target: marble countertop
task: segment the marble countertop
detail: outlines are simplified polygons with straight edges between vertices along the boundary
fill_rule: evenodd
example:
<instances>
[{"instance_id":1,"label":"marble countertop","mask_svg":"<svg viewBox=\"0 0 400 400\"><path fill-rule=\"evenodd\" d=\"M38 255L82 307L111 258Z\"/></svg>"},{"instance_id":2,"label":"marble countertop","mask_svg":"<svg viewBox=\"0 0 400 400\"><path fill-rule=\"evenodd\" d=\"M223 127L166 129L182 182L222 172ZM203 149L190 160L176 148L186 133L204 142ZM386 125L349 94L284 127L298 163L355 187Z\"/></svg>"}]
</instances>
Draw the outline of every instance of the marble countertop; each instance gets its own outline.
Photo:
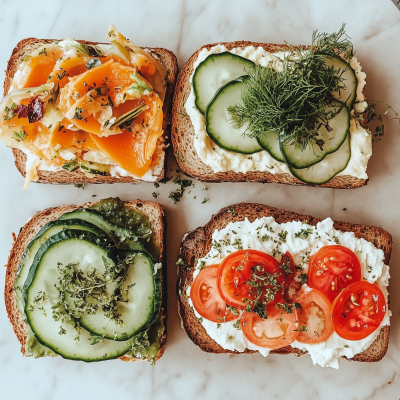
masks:
<instances>
[{"instance_id":1,"label":"marble countertop","mask_svg":"<svg viewBox=\"0 0 400 400\"><path fill-rule=\"evenodd\" d=\"M381 142L374 144L374 153L368 168L370 183L365 187L354 190L338 190L244 183L207 184L208 191L202 191L202 184L195 182L195 189L175 206L168 196L168 190L172 190L172 183L161 187L159 200L165 205L168 223L168 344L165 354L155 367L142 363L127 364L117 360L101 363L88 364L48 358L36 360L22 357L19 344L6 315L4 304L0 308L0 398L58 399L82 398L188 399L253 398L284 399L293 397L303 399L400 399L400 291L396 289L400 283L400 226L399 222L400 178L400 128L396 120L386 122L386 133ZM357 223L379 225L393 234L394 246L391 263L391 305L393 313L389 349L384 359L378 363L343 362L339 370L313 367L310 357L245 355L215 355L204 353L189 340L181 328L176 305L176 269L174 264L182 237L184 233L206 223L212 214L224 206L241 201L262 203L299 212ZM304 0L190 1L174 0L122 1L86 0L54 1L2 0L0 4L0 66L3 71L15 44L25 37L103 40L109 23L113 23L138 45L166 47L177 54L180 67L197 48L206 43L244 39L259 42L309 44L313 29L334 33L344 21L367 77L366 95L370 99L383 100L400 111L400 14L391 0ZM15 168L11 151L0 145L0 165L4 173L0 201L0 261L5 265L12 242L11 232L17 232L31 215L46 207L91 201L94 194L97 198L119 196L123 199L153 200L154 185L87 185L84 190L69 186L31 184L28 191L22 190L23 180ZM170 151L168 163L168 174L175 174L176 164ZM0 275L0 288L4 283L5 268ZM200 203L204 197L210 200L205 204ZM1 70L0 81L5 78Z\"/></svg>"}]
</instances>

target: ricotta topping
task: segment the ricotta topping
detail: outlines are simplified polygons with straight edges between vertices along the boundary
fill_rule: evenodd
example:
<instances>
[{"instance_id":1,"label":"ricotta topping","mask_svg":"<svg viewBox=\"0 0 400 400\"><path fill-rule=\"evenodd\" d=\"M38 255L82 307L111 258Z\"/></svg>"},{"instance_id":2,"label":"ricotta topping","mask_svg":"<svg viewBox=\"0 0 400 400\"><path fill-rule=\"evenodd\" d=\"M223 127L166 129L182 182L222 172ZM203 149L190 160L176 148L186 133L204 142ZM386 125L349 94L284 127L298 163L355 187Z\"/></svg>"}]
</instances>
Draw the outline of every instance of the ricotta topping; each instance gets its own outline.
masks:
<instances>
[{"instance_id":1,"label":"ricotta topping","mask_svg":"<svg viewBox=\"0 0 400 400\"><path fill-rule=\"evenodd\" d=\"M209 253L203 258L199 260L193 276L193 280L200 271L201 262L205 262L205 266L219 263L228 255L240 249L250 249L262 251L274 256L278 261L287 250L292 256L295 264L303 268L303 273L307 273L309 258L323 246L341 244L354 252L360 261L363 279L371 283L377 283L388 302L389 267L383 263L385 253L366 240L358 238L351 232L342 232L334 229L332 219L328 218L320 222L315 227L299 221L293 221L278 225L272 217L262 217L251 223L247 218L243 221L228 224L224 229L214 231L212 238L213 246ZM366 338L356 341L352 341L341 338L334 332L328 340L317 345L305 344L295 341L290 346L308 351L314 364L326 367L339 368L339 363L343 357L351 358L368 348L378 336L382 326L389 325L391 313L388 309L379 328ZM269 355L270 349L258 347L247 340L240 329L234 327L235 321L218 324L201 317L193 307L195 314L199 319L210 337L225 349L242 352L247 348L251 350L257 350L264 356ZM313 229L307 239L299 238L294 235L302 229ZM190 296L190 286L187 290L189 304L193 306ZM286 239L282 240L283 235L278 235L283 232L287 232Z\"/></svg>"},{"instance_id":2,"label":"ricotta topping","mask_svg":"<svg viewBox=\"0 0 400 400\"><path fill-rule=\"evenodd\" d=\"M199 158L215 172L231 171L245 173L249 171L267 171L273 174L280 173L291 173L287 165L276 160L266 151L247 155L231 152L221 148L210 139L206 131L205 120L203 115L197 108L195 104L195 96L192 82L194 72L190 77L191 90L185 105L185 109L191 120L195 132L194 145ZM352 117L350 130L351 138L351 156L348 166L339 175L350 175L362 179L368 179L366 171L368 161L372 153L372 138L365 129L355 123L354 117ZM284 57L285 52L271 53L260 47L249 46L244 49L236 48L229 50L223 45L219 44L209 49L202 49L193 65L193 71L195 71L198 65L210 55L227 51L245 58L249 59L255 63L265 67L271 62L274 69L280 70L281 66L279 59ZM359 62L354 56L350 64L355 71L358 80L357 91L354 108L358 112L363 112L367 106L363 93L366 75L361 69ZM221 87L231 79L228 74L225 81L222 76Z\"/></svg>"}]
</instances>

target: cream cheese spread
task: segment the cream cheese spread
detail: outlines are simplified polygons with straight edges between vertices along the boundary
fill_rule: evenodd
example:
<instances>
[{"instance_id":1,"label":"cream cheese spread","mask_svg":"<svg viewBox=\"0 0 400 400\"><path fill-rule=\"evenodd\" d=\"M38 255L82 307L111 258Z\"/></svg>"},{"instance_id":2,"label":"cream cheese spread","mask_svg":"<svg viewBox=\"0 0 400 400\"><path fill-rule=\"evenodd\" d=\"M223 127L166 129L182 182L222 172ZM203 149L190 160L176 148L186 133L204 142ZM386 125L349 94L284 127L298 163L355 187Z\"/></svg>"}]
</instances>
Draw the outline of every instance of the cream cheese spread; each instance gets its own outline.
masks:
<instances>
[{"instance_id":1,"label":"cream cheese spread","mask_svg":"<svg viewBox=\"0 0 400 400\"><path fill-rule=\"evenodd\" d=\"M210 139L206 131L205 120L203 115L197 108L195 104L195 96L192 82L194 72L190 77L191 90L185 105L185 109L191 120L195 132L194 141L194 146L199 157L206 165L210 166L215 173L229 171L245 173L249 171L266 171L273 174L280 173L291 173L287 165L276 160L266 151L247 155L231 152L221 148ZM350 175L362 179L368 178L366 171L368 161L372 153L372 136L356 122L352 116L350 129L351 139L351 157L346 169L337 175ZM193 65L193 71L195 71L198 65L210 55L227 51L248 59L259 65L266 67L270 62L274 69L278 70L282 67L279 59L284 56L285 52L271 53L260 47L249 46L243 49L239 48L228 49L223 45L219 44L209 49L202 49ZM363 112L367 106L363 93L366 75L361 69L359 62L354 56L350 64L356 74L358 82L354 109L358 112ZM220 87L232 79L227 75L221 77Z\"/></svg>"},{"instance_id":2,"label":"cream cheese spread","mask_svg":"<svg viewBox=\"0 0 400 400\"><path fill-rule=\"evenodd\" d=\"M197 276L201 262L205 262L205 266L220 263L225 257L239 249L238 242L241 248L257 250L273 255L280 261L281 255L288 250L293 258L295 264L303 267L303 272L307 272L309 258L323 246L340 244L352 250L357 256L361 265L363 279L371 283L377 283L388 302L389 267L383 263L385 253L366 240L358 238L351 232L342 232L334 229L332 219L328 218L318 223L315 227L299 221L293 221L281 224L276 223L273 217L262 217L251 223L246 217L245 221L230 223L223 229L214 231L212 236L213 246L209 253L203 258L199 259L193 277ZM388 309L380 327L370 335L362 340L352 341L341 338L334 332L328 340L319 344L305 344L295 341L290 346L308 351L313 363L325 367L339 368L339 363L343 357L351 358L368 348L378 336L382 326L389 325L391 313ZM269 355L270 349L259 347L251 343L246 339L241 330L234 327L235 321L218 324L205 319L199 319L210 337L225 349L242 352L247 348L251 350L257 350L264 356ZM307 239L299 238L294 235L302 229L313 229ZM279 233L287 232L285 242L280 238ZM190 286L186 293L189 297L189 304L193 306L190 296ZM200 318L199 314L193 308L195 315Z\"/></svg>"}]
</instances>

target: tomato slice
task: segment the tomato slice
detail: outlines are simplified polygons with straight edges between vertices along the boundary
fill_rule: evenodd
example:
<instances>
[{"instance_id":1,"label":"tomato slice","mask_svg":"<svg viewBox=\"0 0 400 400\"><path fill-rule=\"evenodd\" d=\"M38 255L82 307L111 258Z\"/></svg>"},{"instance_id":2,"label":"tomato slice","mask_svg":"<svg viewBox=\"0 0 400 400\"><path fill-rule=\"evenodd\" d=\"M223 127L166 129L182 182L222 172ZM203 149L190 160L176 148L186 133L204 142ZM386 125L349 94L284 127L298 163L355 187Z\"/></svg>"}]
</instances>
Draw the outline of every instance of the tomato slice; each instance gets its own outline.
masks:
<instances>
[{"instance_id":1,"label":"tomato slice","mask_svg":"<svg viewBox=\"0 0 400 400\"><path fill-rule=\"evenodd\" d=\"M387 308L384 296L378 285L370 283L366 281L360 281L352 284L345 289L336 299L333 305L333 314L332 318L335 331L342 338L350 340L359 340L368 336L376 330L380 325L385 315Z\"/></svg>"},{"instance_id":2,"label":"tomato slice","mask_svg":"<svg viewBox=\"0 0 400 400\"><path fill-rule=\"evenodd\" d=\"M190 295L195 309L202 317L213 322L222 323L232 321L239 318L239 312L235 315L228 309L226 304L220 295L217 288L217 280L219 265L212 265L203 269L196 277L191 288Z\"/></svg>"},{"instance_id":3,"label":"tomato slice","mask_svg":"<svg viewBox=\"0 0 400 400\"><path fill-rule=\"evenodd\" d=\"M292 313L282 312L274 306L267 306L267 319L263 319L257 314L253 312L244 312L241 318L241 328L245 337L252 343L258 346L273 349L277 349L288 345L294 341L298 336L299 332L297 324L297 312L295 308Z\"/></svg>"},{"instance_id":4,"label":"tomato slice","mask_svg":"<svg viewBox=\"0 0 400 400\"><path fill-rule=\"evenodd\" d=\"M323 246L319 251L310 258L308 273L308 286L320 290L326 295L332 303L342 290L354 282L361 281L361 268L360 263L356 255L348 248L338 245Z\"/></svg>"},{"instance_id":5,"label":"tomato slice","mask_svg":"<svg viewBox=\"0 0 400 400\"><path fill-rule=\"evenodd\" d=\"M323 342L327 340L331 336L334 331L331 315L331 304L328 298L321 292L313 288L311 291L303 293L295 300L301 304L302 308L297 310L299 325L299 334L296 340L302 343L315 344Z\"/></svg>"},{"instance_id":6,"label":"tomato slice","mask_svg":"<svg viewBox=\"0 0 400 400\"><path fill-rule=\"evenodd\" d=\"M279 263L272 257L265 253L254 250L242 250L231 254L222 261L219 271L218 278L218 289L221 296L228 305L244 309L248 300L253 300L257 297L259 302L276 302L282 297L284 276L279 268Z\"/></svg>"}]
</instances>

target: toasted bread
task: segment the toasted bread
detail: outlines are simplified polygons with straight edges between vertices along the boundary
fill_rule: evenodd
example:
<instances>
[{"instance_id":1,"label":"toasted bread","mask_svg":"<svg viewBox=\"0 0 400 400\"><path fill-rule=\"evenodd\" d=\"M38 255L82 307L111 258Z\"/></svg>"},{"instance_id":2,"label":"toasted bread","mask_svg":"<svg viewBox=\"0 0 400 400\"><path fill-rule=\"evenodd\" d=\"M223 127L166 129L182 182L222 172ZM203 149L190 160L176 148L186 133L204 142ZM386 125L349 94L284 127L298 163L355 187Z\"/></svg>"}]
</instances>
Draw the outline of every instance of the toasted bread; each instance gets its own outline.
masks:
<instances>
[{"instance_id":1,"label":"toasted bread","mask_svg":"<svg viewBox=\"0 0 400 400\"><path fill-rule=\"evenodd\" d=\"M200 227L188 233L184 238L182 242L179 255L183 262L178 268L178 292L184 294L192 283L194 270L198 259L204 257L210 250L212 246L212 233L225 227L231 222L241 221L248 217L251 222L260 217L272 216L277 223L308 220L309 225L315 225L322 220L306 215L254 203L240 203L221 209L217 214L213 215L211 219L204 227ZM213 353L237 353L239 352L224 349L212 339L208 335L205 329L195 316L185 296L178 296L178 306L183 328L190 339L203 351ZM363 238L373 244L384 252L384 263L389 264L393 243L391 235L381 228L373 226L355 224L339 221L334 221L334 228L344 232L353 232L357 238ZM375 362L381 360L385 354L388 347L390 326L384 326L376 339L369 348L353 357L351 361ZM296 354L300 356L307 353L298 349L287 346L276 350L272 350L270 354ZM247 348L244 353L256 353Z\"/></svg>"},{"instance_id":2,"label":"toasted bread","mask_svg":"<svg viewBox=\"0 0 400 400\"><path fill-rule=\"evenodd\" d=\"M246 173L240 173L231 171L214 173L212 168L202 162L198 155L194 146L194 138L195 134L193 126L190 119L184 112L184 106L191 90L191 85L189 79L193 72L193 65L202 49L209 49L216 45L216 43L203 46L191 56L180 72L177 81L173 103L172 114L171 139L175 155L180 154L177 158L177 163L184 174L205 182L241 182L250 181L266 183L278 183L294 185L311 186L315 186L305 184L292 175L287 173L283 174L275 174L265 171L250 171ZM347 175L333 177L329 182L319 186L323 187L343 189L357 188L367 184L368 179L361 179ZM244 48L249 46L260 47L272 53L287 49L287 45L268 44L245 41L234 41L236 42L222 43L229 50L235 48Z\"/></svg>"},{"instance_id":3,"label":"toasted bread","mask_svg":"<svg viewBox=\"0 0 400 400\"><path fill-rule=\"evenodd\" d=\"M21 345L21 352L25 356L25 345L27 337L28 326L25 320L25 316L20 313L17 307L14 285L17 270L23 253L32 239L45 224L56 219L65 213L69 212L76 209L90 206L95 203L88 203L81 205L73 205L51 208L46 209L35 214L21 229L19 234L14 243L10 253L6 267L5 290L5 301L8 317L13 327L15 333ZM125 206L137 209L142 212L149 218L155 241L160 250L160 258L159 260L162 264L162 295L161 312L164 318L165 330L161 342L161 346L156 359L157 360L162 356L165 350L167 339L166 325L167 313L166 305L167 300L166 283L167 276L166 271L165 236L166 232L164 208L161 203L137 200L135 201L124 202ZM126 362L143 361L139 359L130 356L123 356L119 358Z\"/></svg>"},{"instance_id":4,"label":"toasted bread","mask_svg":"<svg viewBox=\"0 0 400 400\"><path fill-rule=\"evenodd\" d=\"M88 177L81 170L76 170L71 172L64 170L55 172L51 171L39 170L39 179L34 182L58 184L107 183L137 183L146 182L139 178L135 178L128 176L105 176L97 175L93 177ZM164 129L163 136L167 143L170 131L170 124L172 101L178 69L177 59L173 52L163 48L149 48L153 54L157 56L168 71L167 82L167 90L163 106L164 119L163 124ZM36 49L47 43L52 43L55 39L44 39L28 38L20 41L14 49L8 62L4 84L4 97L8 92L14 76L20 64L24 59L26 55L32 52ZM25 167L27 158L24 152L18 149L12 149L14 156L16 166L19 172L25 177L26 171ZM156 179L159 180L163 178L165 174L166 164L166 153L164 148L162 156L163 167ZM94 45L102 43L78 40L79 43Z\"/></svg>"}]
</instances>

